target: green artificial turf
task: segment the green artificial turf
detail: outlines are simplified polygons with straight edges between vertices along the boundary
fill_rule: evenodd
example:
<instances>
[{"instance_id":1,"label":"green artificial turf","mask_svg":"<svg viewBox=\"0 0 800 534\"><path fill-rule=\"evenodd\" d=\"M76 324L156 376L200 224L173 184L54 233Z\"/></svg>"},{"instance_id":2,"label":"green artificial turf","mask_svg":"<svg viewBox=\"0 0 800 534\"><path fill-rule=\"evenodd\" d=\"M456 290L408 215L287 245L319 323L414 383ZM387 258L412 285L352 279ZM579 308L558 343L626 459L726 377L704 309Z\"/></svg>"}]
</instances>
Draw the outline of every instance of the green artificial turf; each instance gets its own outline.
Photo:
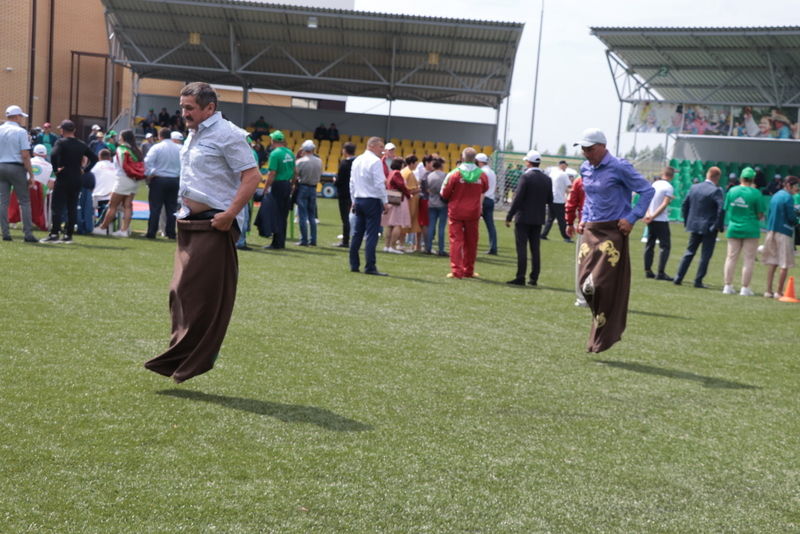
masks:
<instances>
[{"instance_id":1,"label":"green artificial turf","mask_svg":"<svg viewBox=\"0 0 800 534\"><path fill-rule=\"evenodd\" d=\"M554 229L544 248L540 288L506 286L516 268L511 230L499 225L500 256L479 256L480 280L448 280L446 257L378 254L378 267L392 275L388 279L349 273L346 250L330 247L340 229L335 201L320 199L320 247L262 251L266 240L251 236L254 251L240 253L240 278L235 314L214 370L178 386L141 366L168 345L170 325L167 301L174 249L172 242L77 236L73 245L28 245L17 229L12 243L0 242L2 318L0 340L0 533L357 533L640 532L793 532L800 530L800 428L797 415L800 360L798 329L800 305L721 294L724 239L718 246L703 290L643 278L641 224L633 231L631 311L623 341L599 356L584 352L590 321L587 310L573 307L574 246L562 243ZM673 274L687 239L675 224L669 272ZM752 288L764 292L764 268L758 264Z\"/></svg>"}]
</instances>

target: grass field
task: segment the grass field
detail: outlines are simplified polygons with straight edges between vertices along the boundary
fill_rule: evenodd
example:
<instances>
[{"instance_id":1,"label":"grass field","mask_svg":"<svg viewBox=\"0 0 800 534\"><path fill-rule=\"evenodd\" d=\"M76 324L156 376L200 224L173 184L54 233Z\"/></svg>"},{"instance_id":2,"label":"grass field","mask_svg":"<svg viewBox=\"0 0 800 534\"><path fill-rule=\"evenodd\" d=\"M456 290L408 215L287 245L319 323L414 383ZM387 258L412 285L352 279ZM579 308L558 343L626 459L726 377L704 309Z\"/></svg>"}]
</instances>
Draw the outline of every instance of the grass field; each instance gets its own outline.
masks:
<instances>
[{"instance_id":1,"label":"grass field","mask_svg":"<svg viewBox=\"0 0 800 534\"><path fill-rule=\"evenodd\" d=\"M500 256L478 258L479 280L447 280L448 260L439 257L379 254L378 265L390 278L349 273L345 251L329 247L340 228L334 200L321 200L320 247L262 251L263 239L251 238L258 250L240 253L240 282L234 317L215 370L177 386L141 365L167 346L170 328L167 299L175 243L78 236L72 245L27 245L17 229L12 243L0 243L2 318L0 349L0 533L287 533L777 532L800 532L800 423L797 416L800 369L799 305L720 294L725 243L720 241L706 280L711 291L644 279L641 264L642 244L633 239L631 312L623 342L599 356L584 352L590 321L587 310L573 307L573 247L555 240L543 242L543 270L539 289L506 286L515 269L511 231L500 225ZM668 270L672 275L686 240L681 227L673 226L673 251ZM764 292L764 268L758 264L752 289Z\"/></svg>"}]
</instances>

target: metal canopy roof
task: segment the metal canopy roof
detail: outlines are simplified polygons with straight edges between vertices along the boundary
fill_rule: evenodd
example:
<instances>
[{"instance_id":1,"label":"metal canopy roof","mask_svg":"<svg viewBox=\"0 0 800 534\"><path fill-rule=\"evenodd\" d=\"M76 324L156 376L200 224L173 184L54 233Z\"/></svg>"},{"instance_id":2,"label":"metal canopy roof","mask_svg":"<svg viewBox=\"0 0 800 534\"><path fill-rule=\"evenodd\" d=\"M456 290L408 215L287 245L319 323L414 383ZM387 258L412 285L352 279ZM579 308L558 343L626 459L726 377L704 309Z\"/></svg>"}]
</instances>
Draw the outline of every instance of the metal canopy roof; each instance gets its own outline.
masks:
<instances>
[{"instance_id":1,"label":"metal canopy roof","mask_svg":"<svg viewBox=\"0 0 800 534\"><path fill-rule=\"evenodd\" d=\"M595 27L590 31L608 47L606 53L620 100L627 102L642 100L661 100L678 103L732 104L774 106L800 106L800 27L704 28L605 28Z\"/></svg>"},{"instance_id":2,"label":"metal canopy roof","mask_svg":"<svg viewBox=\"0 0 800 534\"><path fill-rule=\"evenodd\" d=\"M199 80L214 83L290 91L475 105L497 108L509 92L516 52L524 24L381 14L344 10L275 5L251 0L102 0L105 7L112 59L129 67L141 77L175 80Z\"/></svg>"}]
</instances>

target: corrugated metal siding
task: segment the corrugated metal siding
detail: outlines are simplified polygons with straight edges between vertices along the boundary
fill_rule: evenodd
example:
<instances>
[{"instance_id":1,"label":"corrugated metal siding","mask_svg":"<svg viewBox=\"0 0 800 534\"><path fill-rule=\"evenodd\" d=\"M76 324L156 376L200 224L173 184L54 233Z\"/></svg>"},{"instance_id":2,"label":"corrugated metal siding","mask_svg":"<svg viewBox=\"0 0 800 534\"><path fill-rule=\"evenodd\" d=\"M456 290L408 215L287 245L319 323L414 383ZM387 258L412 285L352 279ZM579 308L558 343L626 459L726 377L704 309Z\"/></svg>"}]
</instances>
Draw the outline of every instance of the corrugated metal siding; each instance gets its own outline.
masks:
<instances>
[{"instance_id":1,"label":"corrugated metal siding","mask_svg":"<svg viewBox=\"0 0 800 534\"><path fill-rule=\"evenodd\" d=\"M202 40L226 66L230 66L229 26L233 26L242 65L271 45L270 50L247 66L248 73L273 73L264 75L248 74L248 81L257 86L289 89L302 84L304 90L332 94L360 94L385 97L390 90L390 86L359 83L381 81L367 62L387 81L392 81L392 49L395 53L394 81L405 78L404 84L430 87L425 89L394 86L393 98L427 99L496 106L505 95L523 25L512 23L383 14L331 9L316 9L232 0L196 0L155 2L150 0L102 0L118 32L136 43L151 62L188 38L189 32L200 32ZM203 47L183 45L160 63L210 69L222 69ZM278 75L304 75L303 71L285 55L283 48L313 76L349 51L348 56L324 72L322 78L337 78L341 81L314 78L303 80ZM158 66L133 64L132 68L141 75L169 79L170 71ZM239 85L240 81L233 73L197 71L201 79L227 80ZM119 41L128 61L141 61L141 57L124 37ZM439 65L424 65L410 76L406 75L426 62L429 53L439 54ZM307 23L310 14L318 17L318 29L308 29ZM173 79L187 79L187 71L172 71ZM464 83L475 92L493 92L497 94L472 94L464 91Z\"/></svg>"},{"instance_id":2,"label":"corrugated metal siding","mask_svg":"<svg viewBox=\"0 0 800 534\"><path fill-rule=\"evenodd\" d=\"M770 68L770 61L780 81L779 89L787 100L800 91L800 26L781 27L709 28L592 28L592 33L631 69L644 79L649 80L649 85L667 100L686 101L688 94L700 99L713 91L713 102L765 102L765 92L772 95L773 83ZM669 68L668 76L654 76L663 65Z\"/></svg>"}]
</instances>

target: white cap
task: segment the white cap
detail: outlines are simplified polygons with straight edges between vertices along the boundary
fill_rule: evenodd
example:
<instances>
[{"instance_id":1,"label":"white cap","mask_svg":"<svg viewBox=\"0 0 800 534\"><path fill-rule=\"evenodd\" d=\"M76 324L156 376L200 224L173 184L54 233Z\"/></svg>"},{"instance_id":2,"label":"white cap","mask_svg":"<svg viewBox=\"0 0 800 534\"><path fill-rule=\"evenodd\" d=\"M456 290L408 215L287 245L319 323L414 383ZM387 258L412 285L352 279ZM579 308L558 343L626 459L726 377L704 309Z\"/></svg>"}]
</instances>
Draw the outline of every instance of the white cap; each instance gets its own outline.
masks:
<instances>
[{"instance_id":1,"label":"white cap","mask_svg":"<svg viewBox=\"0 0 800 534\"><path fill-rule=\"evenodd\" d=\"M184 137L182 133L178 131L172 131L169 137L173 140L183 141Z\"/></svg>"},{"instance_id":2,"label":"white cap","mask_svg":"<svg viewBox=\"0 0 800 534\"><path fill-rule=\"evenodd\" d=\"M384 148L387 151L396 149L396 147L393 143L389 142L391 143L387 143Z\"/></svg>"},{"instance_id":3,"label":"white cap","mask_svg":"<svg viewBox=\"0 0 800 534\"><path fill-rule=\"evenodd\" d=\"M312 152L315 150L316 146L312 140L305 140L300 147L302 151Z\"/></svg>"},{"instance_id":4,"label":"white cap","mask_svg":"<svg viewBox=\"0 0 800 534\"><path fill-rule=\"evenodd\" d=\"M20 115L24 117L28 117L28 114L24 113L21 107L16 105L10 105L6 110L6 117L8 117Z\"/></svg>"},{"instance_id":5,"label":"white cap","mask_svg":"<svg viewBox=\"0 0 800 534\"><path fill-rule=\"evenodd\" d=\"M101 130L101 127L99 125L95 124L91 127L91 130L95 131L97 130Z\"/></svg>"},{"instance_id":6,"label":"white cap","mask_svg":"<svg viewBox=\"0 0 800 534\"><path fill-rule=\"evenodd\" d=\"M480 162L487 163L489 162L489 156L484 153L479 153L475 156L475 160Z\"/></svg>"},{"instance_id":7,"label":"white cap","mask_svg":"<svg viewBox=\"0 0 800 534\"><path fill-rule=\"evenodd\" d=\"M153 134L151 132L147 132L149 133L146 133L145 138L148 139L153 137Z\"/></svg>"},{"instance_id":8,"label":"white cap","mask_svg":"<svg viewBox=\"0 0 800 534\"><path fill-rule=\"evenodd\" d=\"M589 128L583 131L581 139L573 144L574 147L579 145L584 148L592 146L596 144L600 144L607 145L607 140L605 134L600 130L596 128Z\"/></svg>"},{"instance_id":9,"label":"white cap","mask_svg":"<svg viewBox=\"0 0 800 534\"><path fill-rule=\"evenodd\" d=\"M47 154L47 149L45 145L41 144L38 144L34 146L33 150L33 154L42 156L46 156Z\"/></svg>"},{"instance_id":10,"label":"white cap","mask_svg":"<svg viewBox=\"0 0 800 534\"><path fill-rule=\"evenodd\" d=\"M531 150L524 156L523 161L528 161L534 163L540 162L541 160L541 156L539 152L535 150Z\"/></svg>"}]
</instances>

